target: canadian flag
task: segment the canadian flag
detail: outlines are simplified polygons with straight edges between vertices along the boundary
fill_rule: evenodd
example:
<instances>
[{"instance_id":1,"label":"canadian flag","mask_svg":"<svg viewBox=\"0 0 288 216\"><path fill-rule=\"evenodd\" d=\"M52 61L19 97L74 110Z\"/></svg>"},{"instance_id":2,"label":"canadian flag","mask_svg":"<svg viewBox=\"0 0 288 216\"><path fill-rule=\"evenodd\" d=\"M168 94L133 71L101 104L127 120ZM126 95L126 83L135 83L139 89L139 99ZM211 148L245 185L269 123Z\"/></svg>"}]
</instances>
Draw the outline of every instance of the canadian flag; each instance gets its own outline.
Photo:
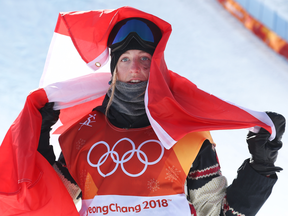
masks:
<instances>
[{"instance_id":1,"label":"canadian flag","mask_svg":"<svg viewBox=\"0 0 288 216\"><path fill-rule=\"evenodd\" d=\"M166 65L164 58L164 51L171 32L170 24L152 15L130 7L124 7L114 10L106 10L60 13L49 50L43 74L40 83L40 88L32 92L27 98L24 108L10 128L0 147L0 216L13 215L79 215L66 189L50 165L37 151L42 119L38 110L48 102L55 102L54 109L61 109L60 120L62 124L54 133L60 134L75 121L84 114L90 112L93 108L102 103L103 98L109 87L108 83L111 77L109 70L109 50L106 45L109 34L115 24L124 19L131 17L140 17L150 20L160 27L162 33L162 37L153 55L151 63L150 74L145 96L146 113L154 130L164 147L169 149L179 140L187 134L196 131L202 131L244 128L255 128L263 127L271 133L271 140L275 135L275 130L272 122L265 112L256 112L224 101L210 94L199 89L190 81L169 70Z\"/></svg>"}]
</instances>

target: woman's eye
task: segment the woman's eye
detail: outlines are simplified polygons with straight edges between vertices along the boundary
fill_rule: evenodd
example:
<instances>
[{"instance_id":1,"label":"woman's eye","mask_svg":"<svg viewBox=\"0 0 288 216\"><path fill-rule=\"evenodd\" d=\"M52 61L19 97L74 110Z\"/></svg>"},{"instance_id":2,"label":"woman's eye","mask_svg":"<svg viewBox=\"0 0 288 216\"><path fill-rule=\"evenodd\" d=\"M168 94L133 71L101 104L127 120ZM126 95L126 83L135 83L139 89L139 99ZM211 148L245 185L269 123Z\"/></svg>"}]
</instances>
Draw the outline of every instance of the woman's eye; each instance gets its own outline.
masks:
<instances>
[{"instance_id":1,"label":"woman's eye","mask_svg":"<svg viewBox=\"0 0 288 216\"><path fill-rule=\"evenodd\" d=\"M124 58L120 60L123 62L127 62L129 59L130 58L124 57Z\"/></svg>"},{"instance_id":2,"label":"woman's eye","mask_svg":"<svg viewBox=\"0 0 288 216\"><path fill-rule=\"evenodd\" d=\"M141 58L142 61L150 60L149 57L144 57L146 56L142 57Z\"/></svg>"}]
</instances>

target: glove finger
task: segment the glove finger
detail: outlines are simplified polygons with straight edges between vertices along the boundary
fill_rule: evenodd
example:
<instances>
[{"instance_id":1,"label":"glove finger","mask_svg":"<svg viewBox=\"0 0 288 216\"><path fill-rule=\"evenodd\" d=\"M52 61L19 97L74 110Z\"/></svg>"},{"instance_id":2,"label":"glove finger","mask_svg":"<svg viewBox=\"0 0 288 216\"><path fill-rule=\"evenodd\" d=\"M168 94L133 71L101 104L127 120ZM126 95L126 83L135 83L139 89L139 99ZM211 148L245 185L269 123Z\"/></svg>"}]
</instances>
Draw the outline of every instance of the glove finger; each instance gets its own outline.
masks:
<instances>
[{"instance_id":1,"label":"glove finger","mask_svg":"<svg viewBox=\"0 0 288 216\"><path fill-rule=\"evenodd\" d=\"M276 136L274 140L279 141L281 140L283 135L285 131L285 127L286 123L285 117L280 114L273 112L266 112L268 116L269 116L273 123L275 127L276 131Z\"/></svg>"}]
</instances>

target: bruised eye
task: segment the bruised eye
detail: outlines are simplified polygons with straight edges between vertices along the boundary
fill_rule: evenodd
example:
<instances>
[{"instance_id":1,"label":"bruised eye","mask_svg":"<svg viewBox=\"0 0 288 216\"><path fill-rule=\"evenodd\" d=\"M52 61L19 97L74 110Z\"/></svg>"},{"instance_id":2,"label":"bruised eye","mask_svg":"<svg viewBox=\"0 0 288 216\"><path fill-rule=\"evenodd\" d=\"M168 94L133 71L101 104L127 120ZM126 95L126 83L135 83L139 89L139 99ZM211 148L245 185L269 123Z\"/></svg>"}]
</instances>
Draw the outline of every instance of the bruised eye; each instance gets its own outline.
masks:
<instances>
[{"instance_id":1,"label":"bruised eye","mask_svg":"<svg viewBox=\"0 0 288 216\"><path fill-rule=\"evenodd\" d=\"M142 59L140 60L145 61L150 60L150 58L145 56L140 58Z\"/></svg>"}]
</instances>

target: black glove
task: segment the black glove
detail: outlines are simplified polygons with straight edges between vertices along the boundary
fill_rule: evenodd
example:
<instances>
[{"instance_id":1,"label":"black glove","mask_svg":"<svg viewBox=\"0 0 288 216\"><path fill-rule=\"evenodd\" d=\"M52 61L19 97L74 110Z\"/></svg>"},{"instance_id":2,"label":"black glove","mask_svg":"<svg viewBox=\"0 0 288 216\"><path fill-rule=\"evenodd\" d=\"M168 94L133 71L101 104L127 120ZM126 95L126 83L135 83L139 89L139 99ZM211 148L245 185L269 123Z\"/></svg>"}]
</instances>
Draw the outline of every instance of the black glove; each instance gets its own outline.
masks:
<instances>
[{"instance_id":1,"label":"black glove","mask_svg":"<svg viewBox=\"0 0 288 216\"><path fill-rule=\"evenodd\" d=\"M278 151L282 146L282 141L281 143L282 136L285 130L285 119L282 115L272 112L266 112L267 114L273 122L275 126L276 132L276 138L269 142L270 133L262 127L258 133L249 132L247 136L247 141L250 154L251 153L252 157L250 161L250 165L259 173L263 175L271 175L282 170L282 167L276 167L274 164L277 158Z\"/></svg>"},{"instance_id":2,"label":"black glove","mask_svg":"<svg viewBox=\"0 0 288 216\"><path fill-rule=\"evenodd\" d=\"M42 119L41 132L37 151L45 157L48 162L52 165L54 164L55 160L55 156L54 152L53 147L50 143L50 132L52 125L54 125L57 121L59 117L60 111L58 110L53 110L54 102L49 102L51 103L46 103L44 107L39 110L42 116Z\"/></svg>"},{"instance_id":3,"label":"black glove","mask_svg":"<svg viewBox=\"0 0 288 216\"><path fill-rule=\"evenodd\" d=\"M50 103L46 103L44 107L39 110L42 116L42 119L41 132L49 130L50 131L52 126L57 122L59 117L60 111L61 110L53 110L54 102L48 102Z\"/></svg>"}]
</instances>

